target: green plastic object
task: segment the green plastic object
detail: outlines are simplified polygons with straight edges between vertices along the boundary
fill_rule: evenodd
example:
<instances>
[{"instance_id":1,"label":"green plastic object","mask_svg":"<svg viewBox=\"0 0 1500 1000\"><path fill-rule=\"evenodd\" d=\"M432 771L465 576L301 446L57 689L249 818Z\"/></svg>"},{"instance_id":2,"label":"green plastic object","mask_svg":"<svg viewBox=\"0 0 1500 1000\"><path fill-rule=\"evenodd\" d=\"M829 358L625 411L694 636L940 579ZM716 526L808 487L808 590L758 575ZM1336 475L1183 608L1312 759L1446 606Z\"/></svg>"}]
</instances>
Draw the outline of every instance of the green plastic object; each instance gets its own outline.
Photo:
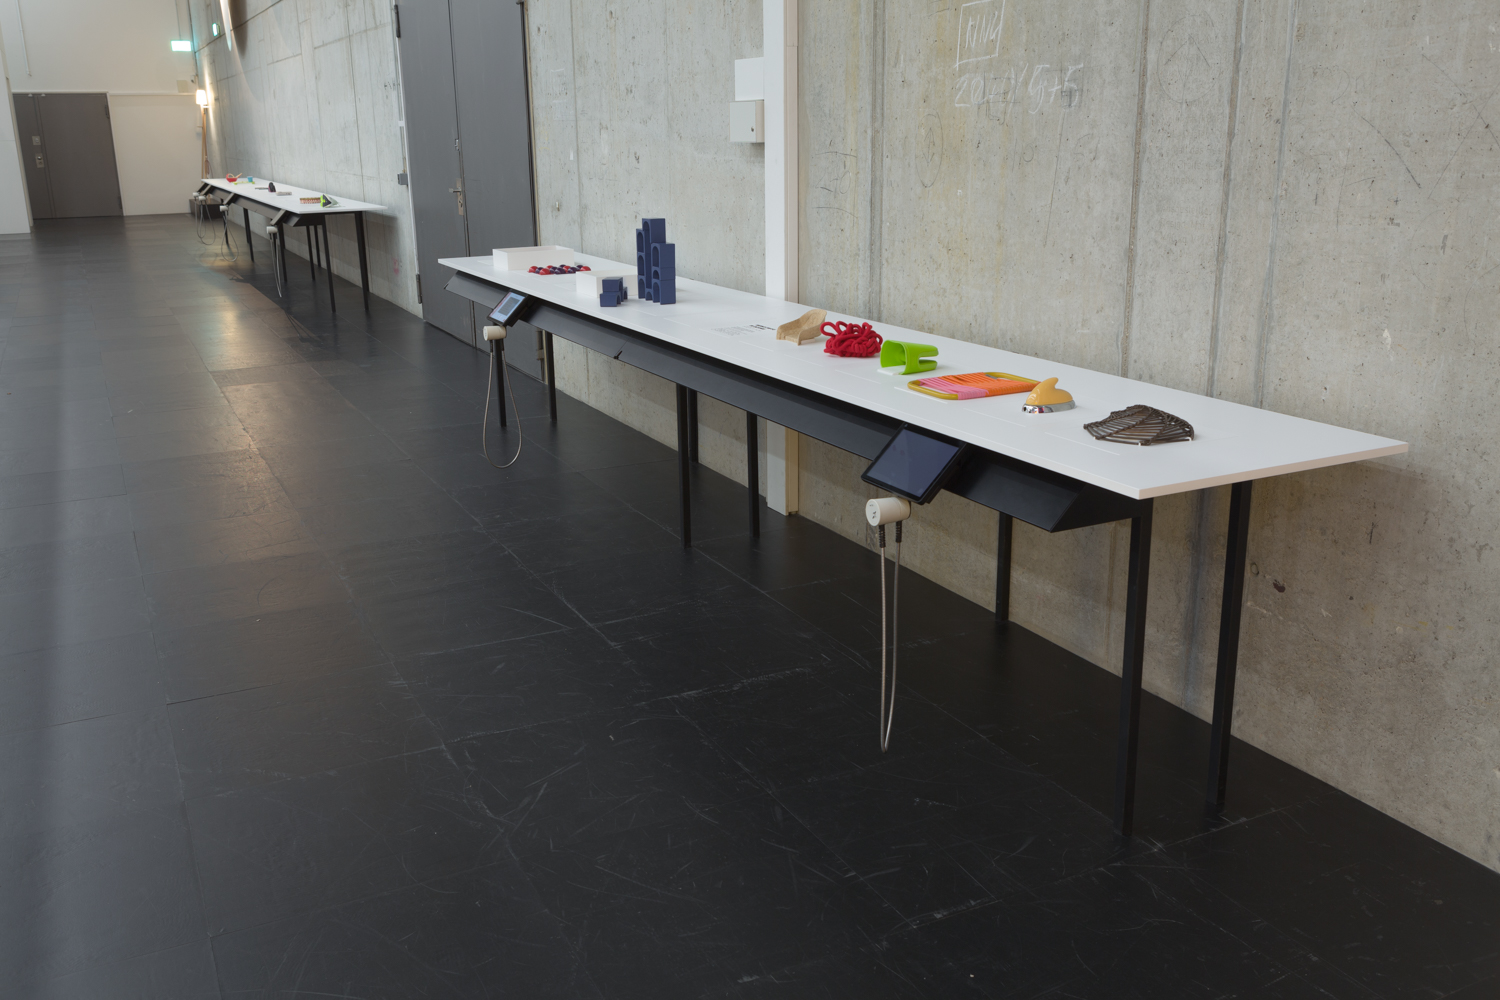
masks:
<instances>
[{"instance_id":1,"label":"green plastic object","mask_svg":"<svg viewBox=\"0 0 1500 1000\"><path fill-rule=\"evenodd\" d=\"M882 344L879 360L880 367L886 369L901 366L901 371L892 374L913 374L934 370L937 362L924 359L938 354L938 347L931 345L887 340Z\"/></svg>"}]
</instances>

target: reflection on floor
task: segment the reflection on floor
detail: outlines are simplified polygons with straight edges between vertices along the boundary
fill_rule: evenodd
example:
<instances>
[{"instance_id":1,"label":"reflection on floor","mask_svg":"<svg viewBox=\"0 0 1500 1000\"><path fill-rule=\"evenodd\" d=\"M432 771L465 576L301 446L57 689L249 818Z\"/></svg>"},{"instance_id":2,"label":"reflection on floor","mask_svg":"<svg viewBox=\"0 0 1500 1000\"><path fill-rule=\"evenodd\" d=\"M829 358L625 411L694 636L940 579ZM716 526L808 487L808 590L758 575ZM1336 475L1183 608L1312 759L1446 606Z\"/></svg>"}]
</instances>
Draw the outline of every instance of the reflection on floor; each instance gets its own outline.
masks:
<instances>
[{"instance_id":1,"label":"reflection on floor","mask_svg":"<svg viewBox=\"0 0 1500 1000\"><path fill-rule=\"evenodd\" d=\"M493 471L478 454L486 357L378 300L368 317L342 281L337 319L298 267L287 307L277 300L265 255L228 264L196 241L190 220L164 217L43 223L33 240L0 243L0 803L0 979L8 996L41 997L1141 997L1492 997L1500 994L1500 877L1248 746L1236 745L1229 823L1207 830L1198 819L1206 727L1148 696L1137 841L1117 846L1108 825L1116 680L912 575L903 589L904 686L891 753L877 753L873 556L807 521L766 516L765 539L749 543L740 488L703 468L695 471L697 549L684 553L676 538L671 451L567 398L554 428L537 385L520 377L526 449L514 470Z\"/></svg>"}]
</instances>

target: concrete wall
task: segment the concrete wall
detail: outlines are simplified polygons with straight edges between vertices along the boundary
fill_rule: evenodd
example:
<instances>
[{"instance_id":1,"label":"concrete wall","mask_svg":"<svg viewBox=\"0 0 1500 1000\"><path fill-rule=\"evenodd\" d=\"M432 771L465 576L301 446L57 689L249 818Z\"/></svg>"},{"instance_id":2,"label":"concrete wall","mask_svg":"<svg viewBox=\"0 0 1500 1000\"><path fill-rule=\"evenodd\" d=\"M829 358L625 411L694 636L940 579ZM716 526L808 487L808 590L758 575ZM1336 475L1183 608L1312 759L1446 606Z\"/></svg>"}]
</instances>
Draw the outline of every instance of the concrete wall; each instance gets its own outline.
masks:
<instances>
[{"instance_id":1,"label":"concrete wall","mask_svg":"<svg viewBox=\"0 0 1500 1000\"><path fill-rule=\"evenodd\" d=\"M193 54L172 52L170 40L190 38L186 0L24 0L0 5L0 30L13 93L101 92L108 94L124 213L130 215L185 211L197 172L200 143L198 118L191 91L196 73Z\"/></svg>"},{"instance_id":2,"label":"concrete wall","mask_svg":"<svg viewBox=\"0 0 1500 1000\"><path fill-rule=\"evenodd\" d=\"M245 173L387 206L386 213L366 215L366 228L371 289L376 294L417 313L415 252L408 192L395 178L405 169L400 85L390 4L382 0L237 0L228 7L237 20L215 40L209 25L226 17L219 0L193 0L192 16L203 76L210 97L209 128L210 163L214 174ZM359 269L353 220L335 217L328 228L335 272L358 283ZM288 249L305 254L297 239L288 239Z\"/></svg>"},{"instance_id":3,"label":"concrete wall","mask_svg":"<svg viewBox=\"0 0 1500 1000\"><path fill-rule=\"evenodd\" d=\"M802 299L806 302L1411 441L1409 456L1269 480L1257 486L1236 721L1237 734L1494 868L1500 868L1500 682L1495 671L1499 454L1489 441L1500 358L1500 103L1500 16L1480 0L1363 4L1340 0L1110 0L1079 6L1024 0L898 4L879 0L836 0L801 6ZM667 215L685 274L757 291L761 283L760 162L723 138L734 58L759 54L759 4L575 0L529 6L543 239L625 259L634 216ZM1158 502L1146 686L1203 717L1209 712L1227 490ZM1052 537L1018 525L1013 613L1021 623L1117 671L1128 530L1107 526ZM995 514L947 495L919 514L907 551L917 570L981 604L992 602ZM563 388L671 443L671 387L601 357L570 349L559 359ZM859 539L860 460L804 440L801 513ZM704 404L703 461L743 481L736 411Z\"/></svg>"}]
</instances>

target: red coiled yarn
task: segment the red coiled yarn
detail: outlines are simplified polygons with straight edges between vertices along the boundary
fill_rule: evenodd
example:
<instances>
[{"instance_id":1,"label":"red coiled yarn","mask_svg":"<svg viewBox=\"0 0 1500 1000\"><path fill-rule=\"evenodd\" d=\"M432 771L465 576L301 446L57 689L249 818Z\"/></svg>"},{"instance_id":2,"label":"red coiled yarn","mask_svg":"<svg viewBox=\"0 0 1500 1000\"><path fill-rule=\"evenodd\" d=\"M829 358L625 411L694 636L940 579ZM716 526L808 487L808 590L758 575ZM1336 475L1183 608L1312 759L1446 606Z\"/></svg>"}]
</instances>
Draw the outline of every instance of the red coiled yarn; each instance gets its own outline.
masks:
<instances>
[{"instance_id":1,"label":"red coiled yarn","mask_svg":"<svg viewBox=\"0 0 1500 1000\"><path fill-rule=\"evenodd\" d=\"M824 351L835 356L864 358L876 356L880 350L884 339L872 327L869 323L853 324L840 321L822 323L821 331L830 338L825 343Z\"/></svg>"}]
</instances>

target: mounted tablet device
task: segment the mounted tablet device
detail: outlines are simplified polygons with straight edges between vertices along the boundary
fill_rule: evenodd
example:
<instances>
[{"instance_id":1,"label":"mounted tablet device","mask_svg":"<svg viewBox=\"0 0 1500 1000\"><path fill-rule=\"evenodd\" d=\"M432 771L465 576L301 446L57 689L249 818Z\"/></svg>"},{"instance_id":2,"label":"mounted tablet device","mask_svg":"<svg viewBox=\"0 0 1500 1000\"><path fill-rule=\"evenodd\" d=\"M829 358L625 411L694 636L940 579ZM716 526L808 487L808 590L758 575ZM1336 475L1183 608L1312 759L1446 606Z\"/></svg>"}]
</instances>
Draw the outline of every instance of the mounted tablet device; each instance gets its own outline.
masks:
<instances>
[{"instance_id":1,"label":"mounted tablet device","mask_svg":"<svg viewBox=\"0 0 1500 1000\"><path fill-rule=\"evenodd\" d=\"M507 327L512 326L522 318L522 313L529 304L530 300L522 293L511 290L489 315L489 319L498 324Z\"/></svg>"},{"instance_id":2,"label":"mounted tablet device","mask_svg":"<svg viewBox=\"0 0 1500 1000\"><path fill-rule=\"evenodd\" d=\"M923 432L904 424L862 475L863 480L920 504L928 503L958 467L967 445Z\"/></svg>"}]
</instances>

